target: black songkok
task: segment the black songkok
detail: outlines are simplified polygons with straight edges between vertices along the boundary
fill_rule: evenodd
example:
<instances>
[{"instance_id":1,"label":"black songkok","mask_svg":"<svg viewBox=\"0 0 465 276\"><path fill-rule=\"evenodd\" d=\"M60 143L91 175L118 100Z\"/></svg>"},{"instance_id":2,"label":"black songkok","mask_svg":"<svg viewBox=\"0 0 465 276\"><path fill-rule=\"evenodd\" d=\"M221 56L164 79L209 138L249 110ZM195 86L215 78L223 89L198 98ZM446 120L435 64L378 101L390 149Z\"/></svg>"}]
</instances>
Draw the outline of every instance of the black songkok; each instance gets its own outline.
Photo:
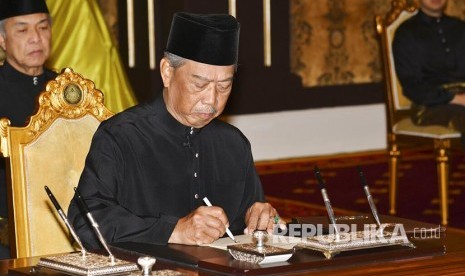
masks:
<instances>
[{"instance_id":1,"label":"black songkok","mask_svg":"<svg viewBox=\"0 0 465 276\"><path fill-rule=\"evenodd\" d=\"M225 14L195 14L179 12L174 15L172 22L167 44L166 51L184 58L207 64L216 65L233 65L237 63L238 55L240 25L233 16Z\"/></svg>"},{"instance_id":2,"label":"black songkok","mask_svg":"<svg viewBox=\"0 0 465 276\"><path fill-rule=\"evenodd\" d=\"M49 12L45 0L0 0L0 20L3 20L12 17L31 14L38 13L45 13L49 14Z\"/></svg>"}]
</instances>

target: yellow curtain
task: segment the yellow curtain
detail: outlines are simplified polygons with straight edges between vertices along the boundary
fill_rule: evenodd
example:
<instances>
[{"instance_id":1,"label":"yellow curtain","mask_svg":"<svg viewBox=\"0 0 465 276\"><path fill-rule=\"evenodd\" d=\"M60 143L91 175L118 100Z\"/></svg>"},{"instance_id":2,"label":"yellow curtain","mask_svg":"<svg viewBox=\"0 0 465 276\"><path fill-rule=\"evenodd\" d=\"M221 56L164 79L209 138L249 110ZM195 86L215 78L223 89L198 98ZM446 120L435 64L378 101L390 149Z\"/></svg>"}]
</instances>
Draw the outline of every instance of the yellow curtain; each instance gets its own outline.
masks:
<instances>
[{"instance_id":1,"label":"yellow curtain","mask_svg":"<svg viewBox=\"0 0 465 276\"><path fill-rule=\"evenodd\" d=\"M107 27L97 2L93 0L74 0L70 1L56 0L46 0L52 19L52 45L51 56L47 62L47 67L60 71L65 67L69 67L93 81L98 89L104 93L104 101L107 108L116 113L136 104L136 100L123 66L118 51Z\"/></svg>"}]
</instances>

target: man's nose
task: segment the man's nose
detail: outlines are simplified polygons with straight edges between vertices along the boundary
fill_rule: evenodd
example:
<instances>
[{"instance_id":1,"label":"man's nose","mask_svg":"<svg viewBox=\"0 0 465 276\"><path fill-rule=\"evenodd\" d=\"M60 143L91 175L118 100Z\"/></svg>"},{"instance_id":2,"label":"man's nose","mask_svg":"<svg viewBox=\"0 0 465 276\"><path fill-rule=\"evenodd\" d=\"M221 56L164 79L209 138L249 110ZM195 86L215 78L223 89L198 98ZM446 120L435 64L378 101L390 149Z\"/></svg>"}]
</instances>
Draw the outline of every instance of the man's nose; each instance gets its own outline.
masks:
<instances>
[{"instance_id":1,"label":"man's nose","mask_svg":"<svg viewBox=\"0 0 465 276\"><path fill-rule=\"evenodd\" d=\"M216 102L217 98L218 90L217 92L216 85L213 83L211 83L206 91L206 92L203 99L204 104L208 104L214 106Z\"/></svg>"},{"instance_id":2,"label":"man's nose","mask_svg":"<svg viewBox=\"0 0 465 276\"><path fill-rule=\"evenodd\" d=\"M41 41L41 37L39 32L40 31L34 28L29 32L29 41L32 42L36 43L40 41Z\"/></svg>"}]
</instances>

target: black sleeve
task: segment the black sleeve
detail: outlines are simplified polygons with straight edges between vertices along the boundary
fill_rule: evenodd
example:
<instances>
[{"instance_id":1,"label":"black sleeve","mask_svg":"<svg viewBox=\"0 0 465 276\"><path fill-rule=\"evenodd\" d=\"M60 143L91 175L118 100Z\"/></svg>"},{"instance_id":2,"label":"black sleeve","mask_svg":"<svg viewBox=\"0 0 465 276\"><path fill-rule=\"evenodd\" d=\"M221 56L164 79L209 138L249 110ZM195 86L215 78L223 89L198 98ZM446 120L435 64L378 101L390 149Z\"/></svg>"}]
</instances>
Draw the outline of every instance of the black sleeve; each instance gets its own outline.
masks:
<instances>
[{"instance_id":1,"label":"black sleeve","mask_svg":"<svg viewBox=\"0 0 465 276\"><path fill-rule=\"evenodd\" d=\"M132 185L124 181L125 162L117 142L104 128L100 128L94 136L84 169L79 182L78 188L86 202L104 237L109 243L130 241L159 244L166 244L179 218L160 214L152 217L141 217L124 208L118 201L118 193L120 185ZM101 246L85 215L83 215L77 203L76 198L72 199L68 212L69 218L79 236L87 248L97 248Z\"/></svg>"},{"instance_id":2,"label":"black sleeve","mask_svg":"<svg viewBox=\"0 0 465 276\"><path fill-rule=\"evenodd\" d=\"M241 133L245 148L246 156L244 161L244 165L247 166L245 180L246 184L245 186L245 190L243 193L244 197L242 199L239 212L241 215L238 220L231 224L230 229L235 234L243 234L243 230L246 228L245 221L245 217L246 213L251 206L256 202L266 202L265 198L264 193L260 179L256 171L255 163L254 162L250 143L246 137Z\"/></svg>"}]
</instances>

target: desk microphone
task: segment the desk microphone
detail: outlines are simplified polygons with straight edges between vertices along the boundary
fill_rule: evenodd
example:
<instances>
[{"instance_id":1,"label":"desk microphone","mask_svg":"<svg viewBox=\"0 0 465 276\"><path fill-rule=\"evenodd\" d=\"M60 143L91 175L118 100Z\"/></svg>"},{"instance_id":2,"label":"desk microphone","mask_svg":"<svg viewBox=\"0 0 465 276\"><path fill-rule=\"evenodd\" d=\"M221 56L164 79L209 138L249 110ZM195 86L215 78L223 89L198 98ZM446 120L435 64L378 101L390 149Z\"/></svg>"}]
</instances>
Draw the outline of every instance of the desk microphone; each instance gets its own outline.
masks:
<instances>
[{"instance_id":1,"label":"desk microphone","mask_svg":"<svg viewBox=\"0 0 465 276\"><path fill-rule=\"evenodd\" d=\"M69 230L71 234L75 240L79 245L81 249L82 254L84 257L87 252L84 247L82 243L71 224L69 222L66 216L58 202L54 196L52 192L48 187L49 186L44 186L44 188L55 208Z\"/></svg>"},{"instance_id":2,"label":"desk microphone","mask_svg":"<svg viewBox=\"0 0 465 276\"><path fill-rule=\"evenodd\" d=\"M361 184L364 190L370 207L374 218L379 228L381 228L381 225L377 210L374 202L369 189L366 179L363 172L360 167L358 167L358 171L360 176L361 182Z\"/></svg>"},{"instance_id":3,"label":"desk microphone","mask_svg":"<svg viewBox=\"0 0 465 276\"><path fill-rule=\"evenodd\" d=\"M74 188L75 192L75 196L76 196L78 200L78 203L83 211L85 212L87 217L91 223L92 226L98 238L105 249L108 253L112 264L115 262L115 258L113 254L111 252L104 238L99 229L99 227L97 223L94 219L84 199L78 191L76 187Z\"/></svg>"},{"instance_id":4,"label":"desk microphone","mask_svg":"<svg viewBox=\"0 0 465 276\"><path fill-rule=\"evenodd\" d=\"M328 214L330 221L333 225L335 231L336 239L337 240L339 240L339 232L337 227L335 218L333 210L326 190L326 186L319 169L316 165L314 168L314 174L318 182L319 186Z\"/></svg>"}]
</instances>

